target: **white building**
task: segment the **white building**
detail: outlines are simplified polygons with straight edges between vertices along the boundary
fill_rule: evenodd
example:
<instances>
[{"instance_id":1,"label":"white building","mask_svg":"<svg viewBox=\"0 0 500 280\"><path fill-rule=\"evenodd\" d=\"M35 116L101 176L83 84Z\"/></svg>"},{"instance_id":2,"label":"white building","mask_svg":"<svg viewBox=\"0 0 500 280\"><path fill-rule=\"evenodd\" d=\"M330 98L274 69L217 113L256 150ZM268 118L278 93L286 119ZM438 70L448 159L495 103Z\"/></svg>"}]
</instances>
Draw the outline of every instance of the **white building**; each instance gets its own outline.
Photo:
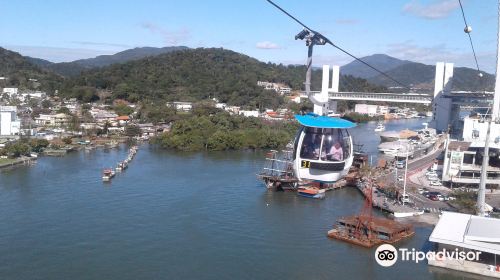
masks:
<instances>
[{"instance_id":1,"label":"white building","mask_svg":"<svg viewBox=\"0 0 500 280\"><path fill-rule=\"evenodd\" d=\"M60 114L40 114L38 118L37 116L35 119L35 123L42 126L53 127L62 127L67 126L70 122L71 118L69 115L62 113L58 113Z\"/></svg>"},{"instance_id":2,"label":"white building","mask_svg":"<svg viewBox=\"0 0 500 280\"><path fill-rule=\"evenodd\" d=\"M192 103L190 102L171 102L167 103L167 106L172 107L179 111L181 111L188 112L192 110Z\"/></svg>"},{"instance_id":3,"label":"white building","mask_svg":"<svg viewBox=\"0 0 500 280\"><path fill-rule=\"evenodd\" d=\"M240 110L238 114L241 115L242 115L246 117L259 117L259 112L256 110L246 111L248 110Z\"/></svg>"},{"instance_id":4,"label":"white building","mask_svg":"<svg viewBox=\"0 0 500 280\"><path fill-rule=\"evenodd\" d=\"M355 112L360 114L364 114L372 116L385 114L389 112L389 108L386 106L379 105L361 104L356 104L355 107Z\"/></svg>"},{"instance_id":5,"label":"white building","mask_svg":"<svg viewBox=\"0 0 500 280\"><path fill-rule=\"evenodd\" d=\"M462 137L463 141L452 140L448 139L445 144L445 156L443 164L443 176L441 180L455 184L479 185L482 161L488 123L483 121L478 117L466 117L464 120L464 125ZM500 185L500 124L492 122L490 131L489 160L489 165L487 168L487 178L486 183Z\"/></svg>"},{"instance_id":6,"label":"white building","mask_svg":"<svg viewBox=\"0 0 500 280\"><path fill-rule=\"evenodd\" d=\"M20 100L24 102L25 101L28 99L42 99L46 97L46 93L44 92L38 91L34 91L36 92L27 92L19 94L18 97Z\"/></svg>"},{"instance_id":7,"label":"white building","mask_svg":"<svg viewBox=\"0 0 500 280\"><path fill-rule=\"evenodd\" d=\"M17 96L18 92L18 88L3 88L2 92L3 94L7 94L9 97L10 98Z\"/></svg>"},{"instance_id":8,"label":"white building","mask_svg":"<svg viewBox=\"0 0 500 280\"><path fill-rule=\"evenodd\" d=\"M441 252L445 250L450 253L457 252L464 252L474 259L458 260L450 256L441 256L428 260L429 265L492 277L500 278L500 219L482 217L460 213L444 212L443 213L428 240L436 244L434 252Z\"/></svg>"},{"instance_id":9,"label":"white building","mask_svg":"<svg viewBox=\"0 0 500 280\"><path fill-rule=\"evenodd\" d=\"M290 94L291 92L291 88L287 87L280 87L279 89L279 93L282 95L286 94Z\"/></svg>"},{"instance_id":10,"label":"white building","mask_svg":"<svg viewBox=\"0 0 500 280\"><path fill-rule=\"evenodd\" d=\"M17 107L15 106L0 106L0 135L2 136L17 135L20 133L21 123L17 116Z\"/></svg>"}]
</instances>

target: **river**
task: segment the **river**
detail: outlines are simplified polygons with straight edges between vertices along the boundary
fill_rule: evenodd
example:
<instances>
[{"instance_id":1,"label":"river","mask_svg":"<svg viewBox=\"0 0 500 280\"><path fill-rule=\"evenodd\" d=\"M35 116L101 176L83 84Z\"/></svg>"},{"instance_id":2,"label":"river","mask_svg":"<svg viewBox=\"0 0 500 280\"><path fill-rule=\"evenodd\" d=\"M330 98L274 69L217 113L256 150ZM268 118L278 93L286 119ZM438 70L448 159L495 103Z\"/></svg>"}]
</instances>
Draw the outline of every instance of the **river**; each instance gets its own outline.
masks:
<instances>
[{"instance_id":1,"label":"river","mask_svg":"<svg viewBox=\"0 0 500 280\"><path fill-rule=\"evenodd\" d=\"M179 153L162 150L150 145L142 145L127 170L108 183L101 182L101 168L112 166L126 157L126 147L109 151L75 152L61 158L41 157L35 165L18 167L0 171L0 279L307 279L455 279L464 275L430 271L426 263L397 262L392 268L383 268L374 261L374 249L366 249L326 238L326 233L339 216L356 213L363 204L362 196L355 190L348 188L329 192L324 200L302 198L293 193L268 192L255 176L263 164L264 151L193 153ZM377 135L372 133L375 123L368 123L351 130L354 137L364 144L367 151L376 155ZM403 247L427 250L430 245L427 240L432 228L416 227L416 236L397 245ZM388 122L386 129L421 128L421 119Z\"/></svg>"}]
</instances>

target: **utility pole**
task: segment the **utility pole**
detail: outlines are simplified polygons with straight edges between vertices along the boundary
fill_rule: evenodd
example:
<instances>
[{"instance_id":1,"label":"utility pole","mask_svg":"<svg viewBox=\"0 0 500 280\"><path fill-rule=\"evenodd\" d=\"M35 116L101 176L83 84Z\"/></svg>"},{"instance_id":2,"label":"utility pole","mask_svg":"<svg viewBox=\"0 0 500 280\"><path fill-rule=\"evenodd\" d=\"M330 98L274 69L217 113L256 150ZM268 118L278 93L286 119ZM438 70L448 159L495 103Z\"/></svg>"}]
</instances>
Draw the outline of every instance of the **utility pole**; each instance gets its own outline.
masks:
<instances>
[{"instance_id":1,"label":"utility pole","mask_svg":"<svg viewBox=\"0 0 500 280\"><path fill-rule=\"evenodd\" d=\"M490 134L491 120L487 120L488 124L487 125L487 131L486 135L484 153L482 161L481 174L480 179L480 183L478 191L477 205L478 215L482 217L486 216L485 215L485 198L486 186L487 172L487 168L489 164L489 142Z\"/></svg>"},{"instance_id":2,"label":"utility pole","mask_svg":"<svg viewBox=\"0 0 500 280\"><path fill-rule=\"evenodd\" d=\"M403 205L405 204L406 194L406 187L407 177L408 159L409 149L409 145L407 142L406 148L406 152L405 169L404 177L403 190Z\"/></svg>"},{"instance_id":3,"label":"utility pole","mask_svg":"<svg viewBox=\"0 0 500 280\"><path fill-rule=\"evenodd\" d=\"M491 118L485 117L485 121L488 121L487 127L487 131L485 141L484 153L482 163L479 189L478 190L477 207L477 211L479 216L485 216L485 194L486 190L487 168L489 164L489 146L491 122L495 122L499 121L500 99L500 81L499 77L500 71L500 59L499 55L500 47L500 0L498 2L498 8L497 17L498 21L497 36L497 58L495 82L495 90L493 99L492 112Z\"/></svg>"}]
</instances>

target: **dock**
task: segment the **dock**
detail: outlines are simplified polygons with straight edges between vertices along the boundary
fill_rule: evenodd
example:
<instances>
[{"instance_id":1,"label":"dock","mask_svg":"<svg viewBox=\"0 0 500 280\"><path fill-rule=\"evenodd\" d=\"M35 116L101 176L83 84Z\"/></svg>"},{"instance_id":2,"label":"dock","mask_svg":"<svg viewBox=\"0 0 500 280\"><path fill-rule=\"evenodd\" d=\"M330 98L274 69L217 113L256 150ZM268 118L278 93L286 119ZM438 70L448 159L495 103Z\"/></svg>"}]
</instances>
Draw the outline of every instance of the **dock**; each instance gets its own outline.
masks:
<instances>
[{"instance_id":1,"label":"dock","mask_svg":"<svg viewBox=\"0 0 500 280\"><path fill-rule=\"evenodd\" d=\"M401 202L390 199L382 192L377 188L372 188L372 203L373 207L389 213L393 215L398 218L416 216L423 214L425 211L418 209L412 207L407 204L402 204ZM356 186L365 198L368 194L369 189L364 182L359 182Z\"/></svg>"}]
</instances>

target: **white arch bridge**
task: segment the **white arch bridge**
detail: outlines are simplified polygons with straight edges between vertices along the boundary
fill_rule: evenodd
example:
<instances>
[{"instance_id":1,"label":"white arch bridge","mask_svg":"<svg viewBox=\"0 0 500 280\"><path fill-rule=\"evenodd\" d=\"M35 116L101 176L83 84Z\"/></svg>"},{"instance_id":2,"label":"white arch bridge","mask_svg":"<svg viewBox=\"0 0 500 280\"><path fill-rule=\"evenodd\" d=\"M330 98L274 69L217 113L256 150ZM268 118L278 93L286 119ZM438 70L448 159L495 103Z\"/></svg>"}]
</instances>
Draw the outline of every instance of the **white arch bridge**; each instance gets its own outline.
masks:
<instances>
[{"instance_id":1,"label":"white arch bridge","mask_svg":"<svg viewBox=\"0 0 500 280\"><path fill-rule=\"evenodd\" d=\"M373 102L389 102L402 103L425 104L432 104L433 112L433 126L439 131L443 131L447 129L449 124L458 119L458 115L461 108L465 107L470 108L497 108L500 104L493 104L494 96L494 92L473 92L451 91L451 87L453 78L453 63L449 63L437 62L436 67L435 84L433 93L413 93L409 92L395 93L352 92L339 92L339 82L340 70L339 66L333 66L332 71L332 80L330 84L330 66L326 65L323 66L322 85L321 91L312 92L316 100L330 100L323 106L314 105L314 112L318 114L325 114L329 111L336 111L336 101L343 100ZM307 98L304 92L301 97Z\"/></svg>"}]
</instances>

